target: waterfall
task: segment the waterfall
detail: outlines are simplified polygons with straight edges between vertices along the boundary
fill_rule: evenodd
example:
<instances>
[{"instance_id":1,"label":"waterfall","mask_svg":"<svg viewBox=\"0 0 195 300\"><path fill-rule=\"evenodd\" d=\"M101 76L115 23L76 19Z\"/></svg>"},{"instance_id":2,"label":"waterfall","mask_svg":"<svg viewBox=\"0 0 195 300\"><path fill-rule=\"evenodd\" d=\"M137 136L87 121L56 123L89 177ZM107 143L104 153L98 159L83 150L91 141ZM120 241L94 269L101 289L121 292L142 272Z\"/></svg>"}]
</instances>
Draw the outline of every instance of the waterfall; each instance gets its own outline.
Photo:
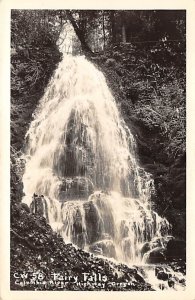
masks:
<instances>
[{"instance_id":1,"label":"waterfall","mask_svg":"<svg viewBox=\"0 0 195 300\"><path fill-rule=\"evenodd\" d=\"M70 242L81 248L94 253L128 263L142 262L148 256L142 249L147 246L149 252L156 247L163 246L170 228L168 221L152 210L151 203L151 195L155 189L152 177L140 166L136 157L136 145L133 135L121 117L115 101L108 87L104 75L93 64L82 57L65 56L63 60L59 65L46 90L35 112L34 117L26 136L26 150L25 155L26 165L23 177L24 191L25 195L23 201L31 205L33 193L44 196L45 201L44 208L44 214L55 231L61 234L66 242Z\"/></svg>"}]
</instances>

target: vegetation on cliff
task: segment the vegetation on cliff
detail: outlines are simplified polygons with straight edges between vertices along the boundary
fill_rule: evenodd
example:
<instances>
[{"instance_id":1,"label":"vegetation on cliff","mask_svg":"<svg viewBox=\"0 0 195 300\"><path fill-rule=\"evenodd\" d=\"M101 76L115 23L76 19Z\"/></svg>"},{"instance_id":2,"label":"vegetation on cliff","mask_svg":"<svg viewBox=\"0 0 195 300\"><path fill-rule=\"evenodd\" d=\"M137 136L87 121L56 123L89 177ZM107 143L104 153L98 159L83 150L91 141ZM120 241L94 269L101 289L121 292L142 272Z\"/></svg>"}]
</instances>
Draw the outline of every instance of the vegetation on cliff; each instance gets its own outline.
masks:
<instances>
[{"instance_id":1,"label":"vegetation on cliff","mask_svg":"<svg viewBox=\"0 0 195 300\"><path fill-rule=\"evenodd\" d=\"M61 54L56 44L60 31L59 26L54 26L57 18L53 11L46 12L40 11L42 10L36 11L12 10L11 29L11 198L13 201L20 202L22 197L22 185L21 180L24 164L20 158L24 147L24 138L33 114L39 100L43 94L44 90L56 67L58 62L61 60ZM47 23L43 20L47 17Z\"/></svg>"},{"instance_id":2,"label":"vegetation on cliff","mask_svg":"<svg viewBox=\"0 0 195 300\"><path fill-rule=\"evenodd\" d=\"M174 235L185 238L185 209L186 205L185 196L185 125L185 44L179 44L165 42L161 41L154 45L142 44L142 46L129 44L116 46L108 51L102 58L100 65L107 78L108 83L114 93L120 108L123 117L127 125L131 128L137 143L138 158L146 170L153 175L156 191L153 201L155 209L162 215L164 215L173 225Z\"/></svg>"}]
</instances>

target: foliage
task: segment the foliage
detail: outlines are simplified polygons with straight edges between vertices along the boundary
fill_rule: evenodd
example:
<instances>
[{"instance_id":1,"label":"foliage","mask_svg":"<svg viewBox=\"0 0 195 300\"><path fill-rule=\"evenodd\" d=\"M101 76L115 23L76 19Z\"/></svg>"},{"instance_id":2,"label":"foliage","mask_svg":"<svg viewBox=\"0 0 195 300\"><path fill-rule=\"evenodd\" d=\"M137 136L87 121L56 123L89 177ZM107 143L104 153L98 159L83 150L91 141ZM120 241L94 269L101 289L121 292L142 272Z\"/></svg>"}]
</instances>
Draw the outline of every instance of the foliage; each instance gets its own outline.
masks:
<instances>
[{"instance_id":1,"label":"foliage","mask_svg":"<svg viewBox=\"0 0 195 300\"><path fill-rule=\"evenodd\" d=\"M21 45L26 47L33 46L35 47L40 45L47 46L55 46L62 28L63 23L60 20L60 15L58 11L54 10L12 10L11 19L11 42L18 47Z\"/></svg>"},{"instance_id":2,"label":"foliage","mask_svg":"<svg viewBox=\"0 0 195 300\"><path fill-rule=\"evenodd\" d=\"M171 42L164 41L150 45L143 43L141 45L123 44L110 48L102 57L102 59L96 60L105 74L109 85L120 108L123 117L136 139L139 160L145 169L153 175L156 190L156 194L153 197L154 205L154 209L167 218L174 225L173 230L173 234L185 238L185 143L186 131L185 116L186 112L185 105L185 43ZM175 222L174 216L178 217L179 222Z\"/></svg>"},{"instance_id":3,"label":"foliage","mask_svg":"<svg viewBox=\"0 0 195 300\"><path fill-rule=\"evenodd\" d=\"M185 11L179 10L112 10L72 10L67 12L70 17L68 17L72 24L74 22L79 30L79 35L77 30L76 33L82 44L87 43L89 47L95 52L99 52L107 50L109 47L122 42L138 43L138 44L146 41L150 43L166 40L172 40L180 42L185 41Z\"/></svg>"},{"instance_id":4,"label":"foliage","mask_svg":"<svg viewBox=\"0 0 195 300\"><path fill-rule=\"evenodd\" d=\"M114 68L120 78L121 88L127 101L123 100L122 108L126 114L130 114L130 117L134 117L140 120L144 126L151 132L159 132L163 143L162 147L167 156L167 161L174 160L176 157L185 153L185 44L179 46L179 51L177 44L168 45L160 43L150 47L146 44L141 47L129 45L116 47L108 52L107 57L113 57L116 63Z\"/></svg>"},{"instance_id":5,"label":"foliage","mask_svg":"<svg viewBox=\"0 0 195 300\"><path fill-rule=\"evenodd\" d=\"M32 90L41 79L46 76L47 72L51 72L49 66L45 69L46 64L45 62L49 60L54 56L54 60L58 49L56 44L62 27L58 21L59 18L55 11L35 10L12 10L11 33L11 43L12 49L11 62L12 94L24 92L26 90Z\"/></svg>"},{"instance_id":6,"label":"foliage","mask_svg":"<svg viewBox=\"0 0 195 300\"><path fill-rule=\"evenodd\" d=\"M12 158L12 169L14 186L20 181L15 155L23 147L24 139L33 112L56 65L61 58L56 42L61 30L68 19L75 29L84 52L88 48L89 57L105 73L109 85L117 101L126 123L130 126L138 144L138 154L142 165L153 175L157 192L155 202L159 211L173 221L174 213L180 214L180 231L185 221L185 102L185 11L130 11L102 10L94 11L72 10L68 11L58 10L54 11L36 10L12 10L12 29L11 78L11 140L14 150L11 154ZM81 53L76 41L74 54Z\"/></svg>"},{"instance_id":7,"label":"foliage","mask_svg":"<svg viewBox=\"0 0 195 300\"><path fill-rule=\"evenodd\" d=\"M14 147L11 146L11 162L10 160L11 166L10 165L11 173L11 200L15 202L19 202L21 197L22 197L22 176L24 168L24 162L21 158L21 151L16 151Z\"/></svg>"},{"instance_id":8,"label":"foliage","mask_svg":"<svg viewBox=\"0 0 195 300\"><path fill-rule=\"evenodd\" d=\"M44 91L44 89L56 66L56 64L61 60L61 55L56 44L59 34L60 26L56 15L56 11L47 11L41 10L37 11L31 10L12 10L11 37L11 108L11 194L11 198L15 201L20 201L22 194L21 166L22 160L20 160L21 151L24 145L24 138L35 108Z\"/></svg>"}]
</instances>

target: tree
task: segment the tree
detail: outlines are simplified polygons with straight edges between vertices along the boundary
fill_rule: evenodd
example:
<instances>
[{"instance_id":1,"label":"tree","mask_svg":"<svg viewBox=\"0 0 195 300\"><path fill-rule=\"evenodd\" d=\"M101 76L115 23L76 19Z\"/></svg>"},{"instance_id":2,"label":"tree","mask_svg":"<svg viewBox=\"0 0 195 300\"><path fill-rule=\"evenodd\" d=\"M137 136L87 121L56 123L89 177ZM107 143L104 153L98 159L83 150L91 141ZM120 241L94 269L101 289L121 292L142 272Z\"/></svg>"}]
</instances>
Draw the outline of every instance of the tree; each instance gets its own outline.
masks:
<instances>
[{"instance_id":1,"label":"tree","mask_svg":"<svg viewBox=\"0 0 195 300\"><path fill-rule=\"evenodd\" d=\"M82 49L85 54L90 55L94 53L92 51L86 42L85 37L85 31L83 31L87 28L84 26L84 22L81 22L80 24L80 28L73 16L71 11L69 10L66 11L67 16L73 27L81 43L81 45ZM81 19L80 17L79 21Z\"/></svg>"},{"instance_id":2,"label":"tree","mask_svg":"<svg viewBox=\"0 0 195 300\"><path fill-rule=\"evenodd\" d=\"M110 17L111 29L111 33L112 39L111 37L112 44L115 44L116 40L116 31L115 16L115 11L113 10L111 11L110 12Z\"/></svg>"}]
</instances>

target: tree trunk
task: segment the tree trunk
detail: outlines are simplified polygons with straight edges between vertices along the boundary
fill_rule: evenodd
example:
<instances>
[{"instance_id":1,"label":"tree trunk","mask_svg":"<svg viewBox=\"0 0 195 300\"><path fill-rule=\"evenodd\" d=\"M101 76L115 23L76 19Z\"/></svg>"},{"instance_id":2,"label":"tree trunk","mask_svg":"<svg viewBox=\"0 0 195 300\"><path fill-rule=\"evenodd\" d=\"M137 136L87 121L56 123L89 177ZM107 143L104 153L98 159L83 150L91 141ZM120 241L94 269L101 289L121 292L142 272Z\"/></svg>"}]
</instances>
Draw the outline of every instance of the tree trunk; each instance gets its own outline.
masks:
<instances>
[{"instance_id":1,"label":"tree trunk","mask_svg":"<svg viewBox=\"0 0 195 300\"><path fill-rule=\"evenodd\" d=\"M104 40L103 46L103 50L105 50L105 38L106 40L105 33L105 24L104 11L102 13L103 20L102 18L102 22L103 34L103 42Z\"/></svg>"},{"instance_id":2,"label":"tree trunk","mask_svg":"<svg viewBox=\"0 0 195 300\"><path fill-rule=\"evenodd\" d=\"M122 42L125 43L126 43L126 31L124 23L123 22L122 29Z\"/></svg>"},{"instance_id":3,"label":"tree trunk","mask_svg":"<svg viewBox=\"0 0 195 300\"><path fill-rule=\"evenodd\" d=\"M112 42L112 44L115 44L116 42L116 32L115 17L115 11L113 11L115 10L111 11L110 17L111 25Z\"/></svg>"},{"instance_id":4,"label":"tree trunk","mask_svg":"<svg viewBox=\"0 0 195 300\"><path fill-rule=\"evenodd\" d=\"M77 36L81 43L81 45L83 52L87 55L85 56L91 55L93 54L92 50L90 48L87 43L86 44L85 38L82 31L78 26L73 16L72 15L71 11L66 10L68 11L66 11L67 15L67 16L72 25Z\"/></svg>"}]
</instances>

